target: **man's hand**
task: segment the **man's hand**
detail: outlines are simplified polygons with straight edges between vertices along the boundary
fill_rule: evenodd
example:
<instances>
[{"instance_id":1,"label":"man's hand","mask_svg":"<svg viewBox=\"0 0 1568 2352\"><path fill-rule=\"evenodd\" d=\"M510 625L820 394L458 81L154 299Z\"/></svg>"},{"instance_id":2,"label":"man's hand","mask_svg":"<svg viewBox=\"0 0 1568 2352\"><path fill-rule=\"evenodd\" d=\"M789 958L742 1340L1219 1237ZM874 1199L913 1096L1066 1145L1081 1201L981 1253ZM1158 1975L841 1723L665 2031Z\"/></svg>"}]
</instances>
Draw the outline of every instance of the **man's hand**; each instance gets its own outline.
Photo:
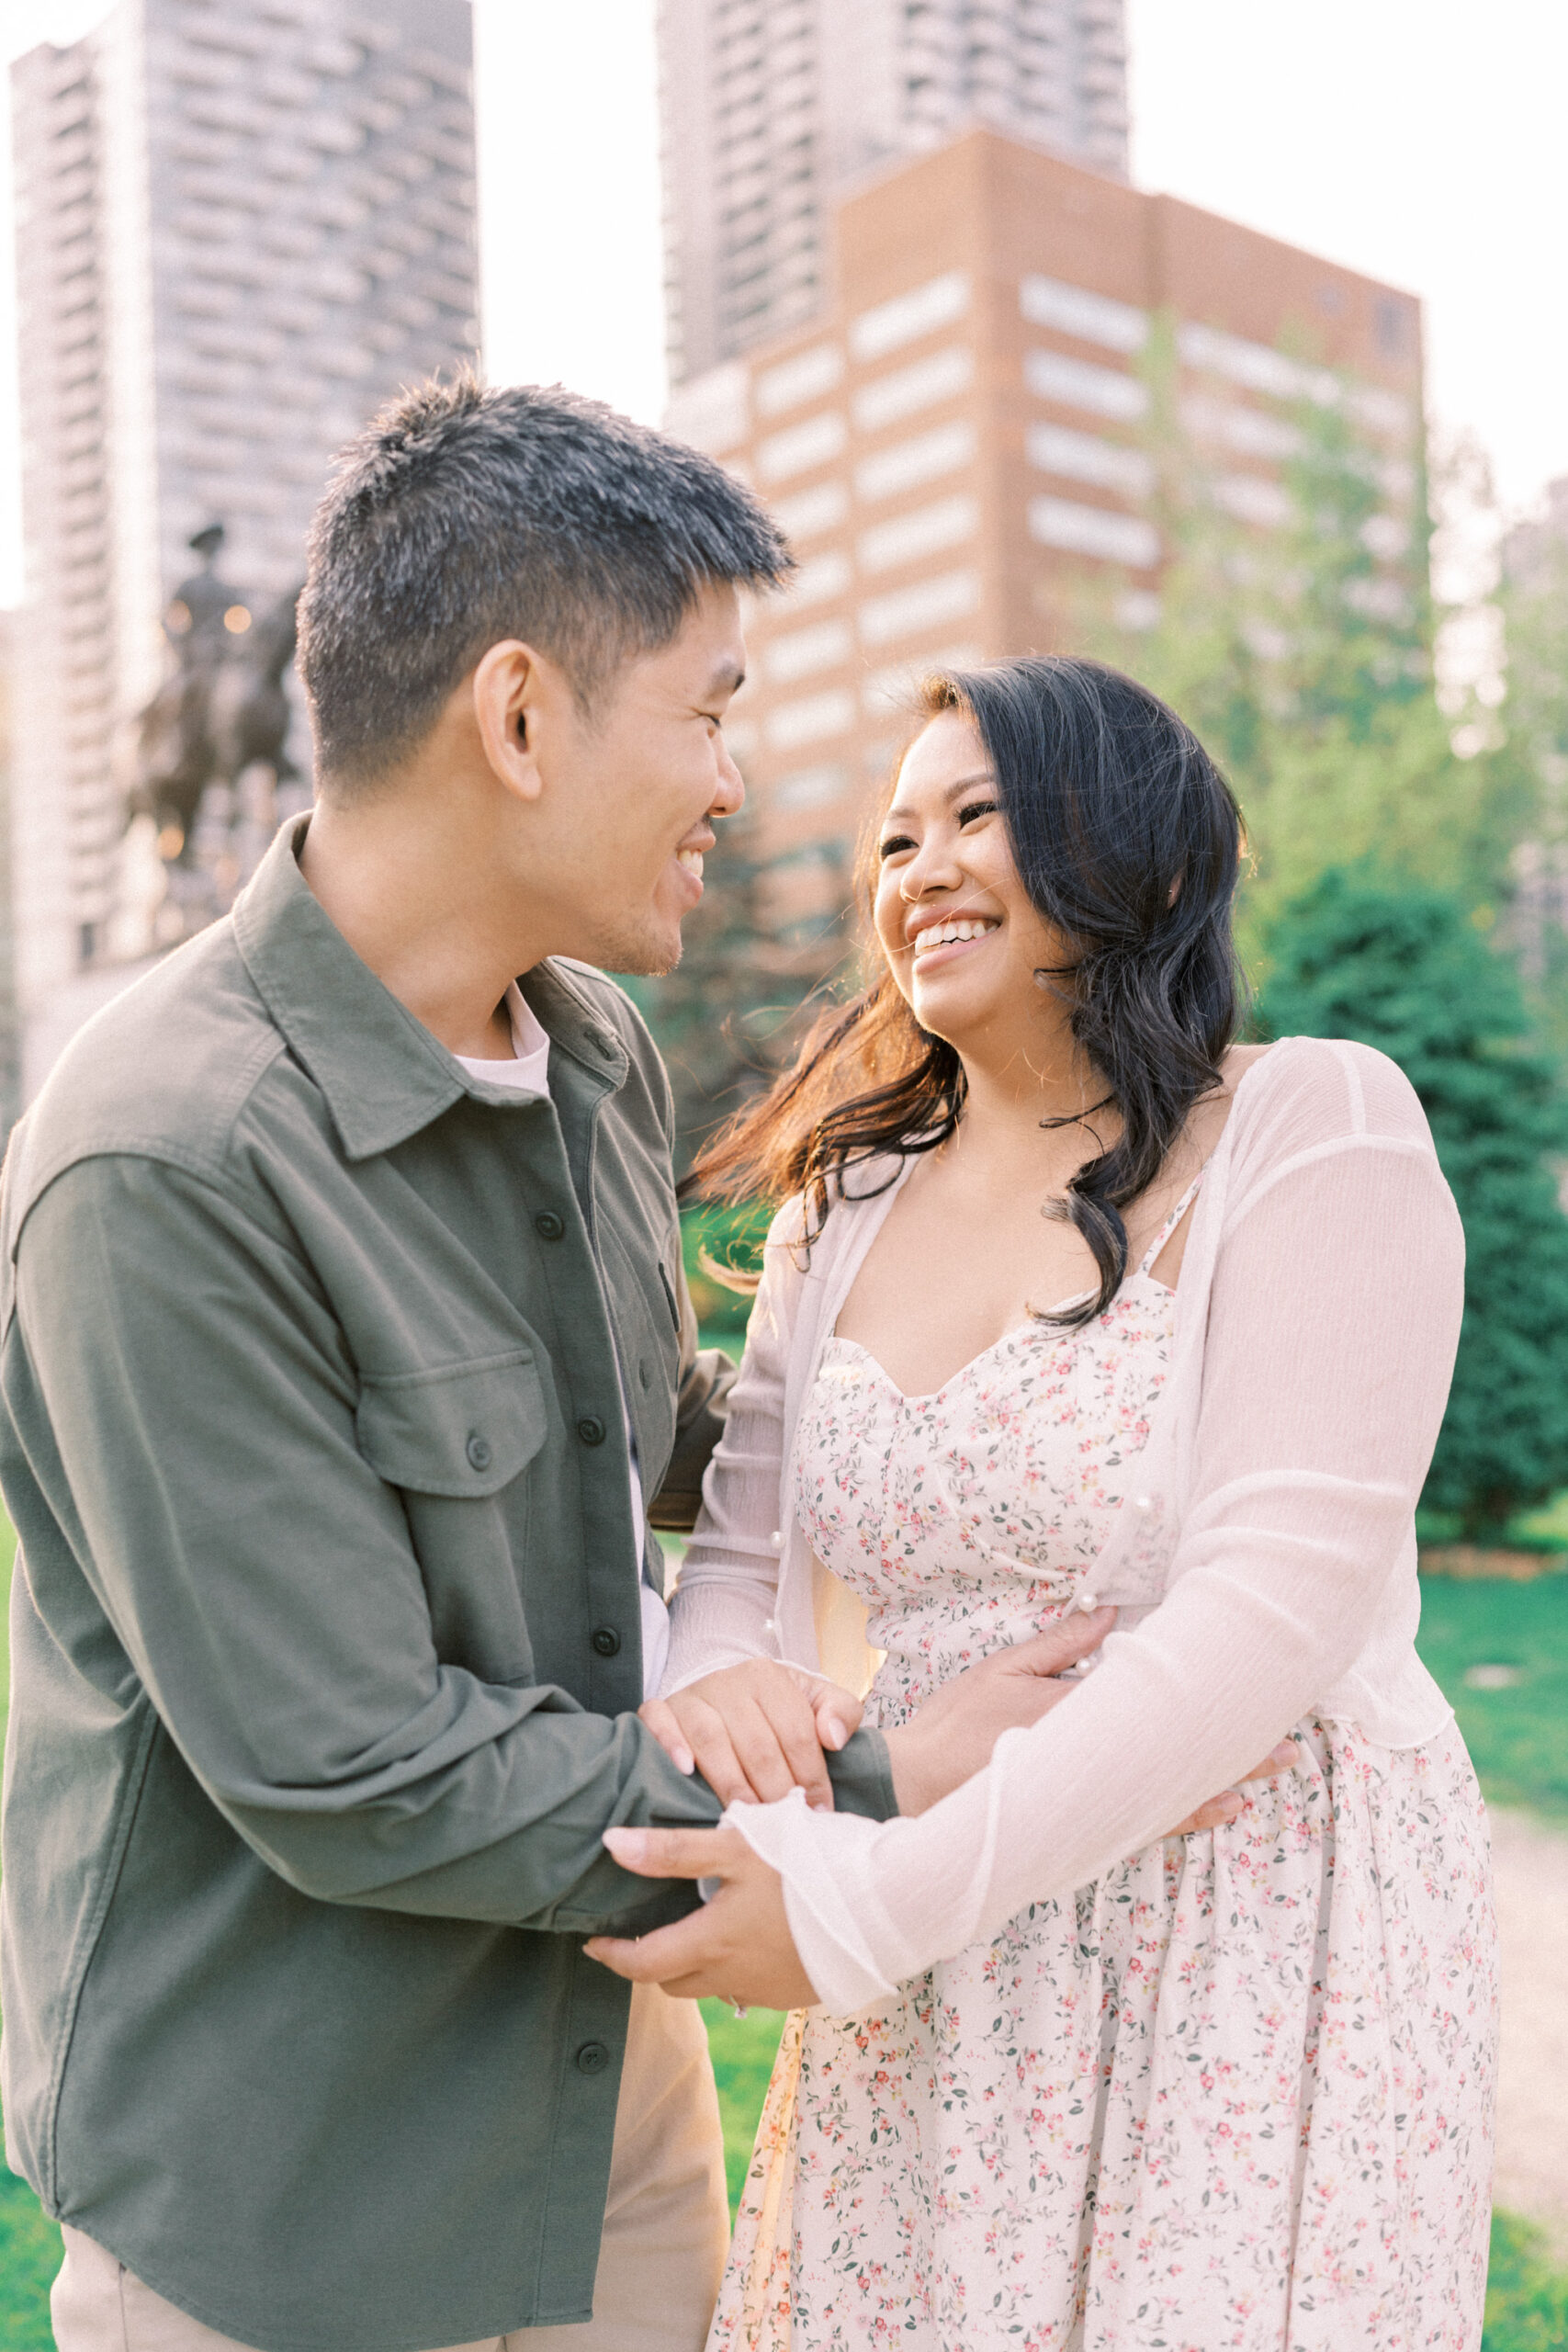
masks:
<instances>
[{"instance_id":1,"label":"man's hand","mask_svg":"<svg viewBox=\"0 0 1568 2352\"><path fill-rule=\"evenodd\" d=\"M833 1796L823 1759L824 1750L840 1751L860 1724L862 1702L824 1677L772 1659L757 1658L720 1669L688 1685L668 1700L648 1700L639 1710L640 1718L682 1772L699 1770L722 1802L770 1802L800 1785L813 1809L832 1810Z\"/></svg>"},{"instance_id":2,"label":"man's hand","mask_svg":"<svg viewBox=\"0 0 1568 2352\"><path fill-rule=\"evenodd\" d=\"M801 1965L788 1926L781 1879L733 1828L691 1831L615 1828L604 1833L604 1844L624 1870L654 1878L716 1877L724 1882L711 1902L683 1919L639 1939L594 1938L583 1947L588 1955L631 1982L659 1983L669 1995L694 1998L709 1996L783 2009L814 2005L818 1996Z\"/></svg>"}]
</instances>

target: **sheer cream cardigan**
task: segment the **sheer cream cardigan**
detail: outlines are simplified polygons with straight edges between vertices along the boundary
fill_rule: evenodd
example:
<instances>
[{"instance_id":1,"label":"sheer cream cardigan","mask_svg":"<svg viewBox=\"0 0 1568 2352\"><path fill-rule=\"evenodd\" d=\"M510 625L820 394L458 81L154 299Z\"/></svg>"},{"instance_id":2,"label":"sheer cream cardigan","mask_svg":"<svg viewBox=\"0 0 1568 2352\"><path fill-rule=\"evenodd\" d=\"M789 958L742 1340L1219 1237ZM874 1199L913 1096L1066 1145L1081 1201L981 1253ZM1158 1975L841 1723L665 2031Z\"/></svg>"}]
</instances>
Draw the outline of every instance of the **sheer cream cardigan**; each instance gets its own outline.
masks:
<instances>
[{"instance_id":1,"label":"sheer cream cardigan","mask_svg":"<svg viewBox=\"0 0 1568 2352\"><path fill-rule=\"evenodd\" d=\"M1179 1283L1173 1363L1128 1495L1088 1584L1122 1612L1093 1674L1034 1728L1004 1734L987 1770L923 1815L884 1823L807 1812L799 1791L774 1805L733 1805L726 1817L784 1877L790 1924L807 1974L830 2010L851 2012L971 1942L994 1936L1018 1909L1087 1883L1235 1779L1304 1715L1353 1723L1374 1744L1416 1747L1445 1726L1450 1712L1413 1646L1419 1611L1414 1514L1446 1402L1462 1308L1463 1237L1416 1096L1391 1060L1356 1044L1291 1038L1258 1058L1242 1077L1200 1193ZM793 1510L792 1455L800 1413L844 1298L910 1164L866 1169L801 1263L799 1204L775 1219L726 1433L706 1476L704 1505L674 1600L665 1691L743 1656L781 1654L863 1690L871 1666L862 1607L814 1558ZM946 1266L911 1270L911 1280L962 1283L962 1251Z\"/></svg>"}]
</instances>

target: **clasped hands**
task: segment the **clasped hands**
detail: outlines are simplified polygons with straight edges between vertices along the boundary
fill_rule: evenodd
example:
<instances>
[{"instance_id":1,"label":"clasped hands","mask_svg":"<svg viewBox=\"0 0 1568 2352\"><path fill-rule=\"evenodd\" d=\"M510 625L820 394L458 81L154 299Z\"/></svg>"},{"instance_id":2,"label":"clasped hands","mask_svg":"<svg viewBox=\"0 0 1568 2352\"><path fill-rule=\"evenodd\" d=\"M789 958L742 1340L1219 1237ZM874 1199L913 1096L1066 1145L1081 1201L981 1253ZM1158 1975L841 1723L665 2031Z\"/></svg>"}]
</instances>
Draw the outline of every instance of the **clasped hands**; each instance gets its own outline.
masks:
<instances>
[{"instance_id":1,"label":"clasped hands","mask_svg":"<svg viewBox=\"0 0 1568 2352\"><path fill-rule=\"evenodd\" d=\"M604 1843L625 1870L651 1878L716 1878L720 1890L705 1907L641 1939L593 1938L586 1953L629 1980L660 1983L671 1996L721 1997L780 2008L811 2005L817 1996L794 1949L778 1874L758 1858L739 1830L611 1829ZM847 1690L806 1669L760 1657L716 1670L666 1700L646 1702L640 1717L682 1772L700 1771L723 1804L773 1802L798 1785L814 1809L833 1807L824 1752L840 1750L862 1722L862 1702ZM985 1767L1002 1731L1034 1724L1075 1690L1067 1671L1101 1644L1115 1620L1113 1609L1067 1617L1049 1631L989 1657L938 1688L905 1724L885 1733L896 1797L902 1814L921 1813ZM1247 1802L1238 1787L1212 1797L1169 1834L1206 1830L1236 1818ZM1294 1741L1285 1740L1246 1777L1249 1781L1269 1778L1299 1760Z\"/></svg>"}]
</instances>

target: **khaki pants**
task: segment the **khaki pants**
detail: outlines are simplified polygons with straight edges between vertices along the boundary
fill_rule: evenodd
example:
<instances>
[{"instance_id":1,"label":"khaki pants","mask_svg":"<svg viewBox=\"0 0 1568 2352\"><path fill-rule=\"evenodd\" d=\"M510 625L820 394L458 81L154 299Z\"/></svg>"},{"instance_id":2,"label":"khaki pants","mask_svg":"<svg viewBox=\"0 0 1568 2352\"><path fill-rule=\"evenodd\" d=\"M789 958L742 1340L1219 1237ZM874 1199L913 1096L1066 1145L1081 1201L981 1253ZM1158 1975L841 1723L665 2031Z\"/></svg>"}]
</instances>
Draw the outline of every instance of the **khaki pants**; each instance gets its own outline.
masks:
<instances>
[{"instance_id":1,"label":"khaki pants","mask_svg":"<svg viewBox=\"0 0 1568 2352\"><path fill-rule=\"evenodd\" d=\"M634 1986L626 2064L619 2093L604 2227L589 2324L522 2329L460 2352L702 2352L722 2271L728 2233L720 2124L702 2019L694 2004L668 1998L656 1986ZM243 2347L166 2301L88 2236L64 2227L65 2259L51 2291L51 2314L58 2352L243 2352Z\"/></svg>"}]
</instances>

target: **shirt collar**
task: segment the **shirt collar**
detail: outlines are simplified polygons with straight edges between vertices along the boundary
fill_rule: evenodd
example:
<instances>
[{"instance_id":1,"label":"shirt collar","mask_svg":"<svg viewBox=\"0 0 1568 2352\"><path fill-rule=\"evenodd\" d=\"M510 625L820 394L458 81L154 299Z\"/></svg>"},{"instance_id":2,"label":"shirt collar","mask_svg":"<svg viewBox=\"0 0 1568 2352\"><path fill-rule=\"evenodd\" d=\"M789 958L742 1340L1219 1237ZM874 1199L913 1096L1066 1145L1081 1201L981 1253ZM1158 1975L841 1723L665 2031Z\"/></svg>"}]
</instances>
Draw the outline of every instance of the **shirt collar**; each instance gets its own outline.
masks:
<instances>
[{"instance_id":1,"label":"shirt collar","mask_svg":"<svg viewBox=\"0 0 1568 2352\"><path fill-rule=\"evenodd\" d=\"M466 1093L492 1105L507 1099L518 1105L539 1099L478 1082L359 958L315 899L299 870L298 857L310 820L308 813L283 825L232 911L236 941L249 975L276 1026L323 1096L350 1161L390 1149L424 1127ZM521 977L519 986L555 1048L570 1057L603 1088L619 1089L630 1067L623 1046L604 1022L569 965L549 958Z\"/></svg>"}]
</instances>

